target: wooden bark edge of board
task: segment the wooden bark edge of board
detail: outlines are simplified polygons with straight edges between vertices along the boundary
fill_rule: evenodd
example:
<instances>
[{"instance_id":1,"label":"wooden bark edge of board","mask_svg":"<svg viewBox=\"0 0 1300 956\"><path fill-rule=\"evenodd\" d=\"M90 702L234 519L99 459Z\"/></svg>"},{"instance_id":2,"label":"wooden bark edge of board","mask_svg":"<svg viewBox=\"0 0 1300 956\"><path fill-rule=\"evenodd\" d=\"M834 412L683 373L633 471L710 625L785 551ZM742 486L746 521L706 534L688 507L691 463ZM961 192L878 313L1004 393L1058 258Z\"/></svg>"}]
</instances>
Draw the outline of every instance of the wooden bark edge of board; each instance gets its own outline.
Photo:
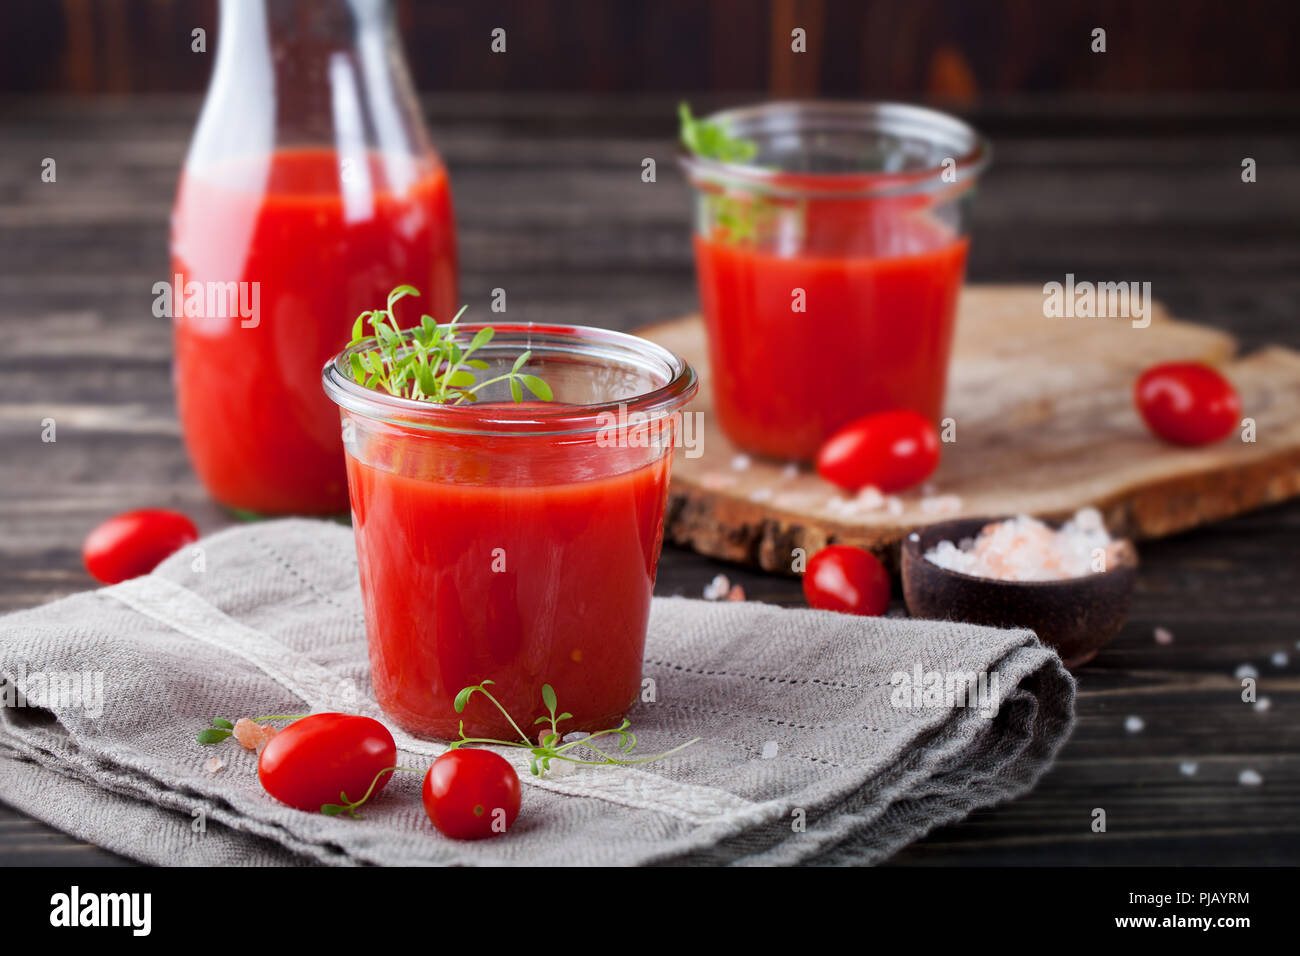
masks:
<instances>
[{"instance_id":1,"label":"wooden bark edge of board","mask_svg":"<svg viewBox=\"0 0 1300 956\"><path fill-rule=\"evenodd\" d=\"M800 517L774 509L756 522L751 514L737 514L743 503L693 487L688 493L671 488L665 522L665 539L676 545L688 547L704 555L756 567L769 572L792 574L793 551L800 547L808 556L830 544L852 544L874 552L890 569L896 569L899 543L915 526L869 526L830 521L809 524ZM1243 467L1214 469L1150 484L1130 492L1118 491L1094 502L1112 534L1141 541L1170 535L1300 495L1300 448L1277 458L1260 459ZM1064 519L1070 511L1039 513L1046 520Z\"/></svg>"},{"instance_id":2,"label":"wooden bark edge of board","mask_svg":"<svg viewBox=\"0 0 1300 956\"><path fill-rule=\"evenodd\" d=\"M698 481L672 482L665 521L665 540L711 557L790 575L795 548L811 554L831 543L853 544L870 550L895 569L899 541L916 526L945 519L950 515L927 515L925 520L893 523L878 521L856 523L818 514L803 514L768 503L762 506L726 491L702 486ZM1086 501L1101 511L1112 534L1143 540L1158 538L1300 496L1300 433L1295 433L1275 451L1254 450L1244 461L1191 464L1179 472L1120 485ZM1248 371L1257 363L1283 367L1300 379L1300 354L1275 345L1236 359L1237 343L1229 333L1172 318L1158 302L1153 308L1153 321L1168 329L1178 328L1195 334L1202 360ZM688 324L701 322L698 316L685 316L637 329L637 333L652 339L675 338ZM1027 295L1032 287L974 287L976 294ZM1068 517L1073 508L1035 511L1047 520Z\"/></svg>"}]
</instances>

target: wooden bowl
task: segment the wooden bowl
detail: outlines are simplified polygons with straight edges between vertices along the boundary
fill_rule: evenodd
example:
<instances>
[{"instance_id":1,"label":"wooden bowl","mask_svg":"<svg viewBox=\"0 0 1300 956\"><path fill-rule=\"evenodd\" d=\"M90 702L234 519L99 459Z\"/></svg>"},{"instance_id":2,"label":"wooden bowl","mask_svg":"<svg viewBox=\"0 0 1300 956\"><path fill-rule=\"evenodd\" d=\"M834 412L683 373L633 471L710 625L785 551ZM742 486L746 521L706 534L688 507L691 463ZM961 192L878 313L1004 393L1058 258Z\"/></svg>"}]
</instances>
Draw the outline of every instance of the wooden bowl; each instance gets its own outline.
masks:
<instances>
[{"instance_id":1,"label":"wooden bowl","mask_svg":"<svg viewBox=\"0 0 1300 956\"><path fill-rule=\"evenodd\" d=\"M987 523L1006 519L977 517L937 523L909 534L902 543L900 564L905 601L911 616L924 619L947 619L983 625L1032 629L1044 643L1056 649L1067 668L1074 669L1085 663L1116 636L1126 620L1136 580L1138 556L1130 541L1121 540L1117 566L1081 577L1061 580L1020 582L978 577L943 568L925 559L925 553L942 540L957 542L976 535ZM1063 522L1047 522L1056 528Z\"/></svg>"}]
</instances>

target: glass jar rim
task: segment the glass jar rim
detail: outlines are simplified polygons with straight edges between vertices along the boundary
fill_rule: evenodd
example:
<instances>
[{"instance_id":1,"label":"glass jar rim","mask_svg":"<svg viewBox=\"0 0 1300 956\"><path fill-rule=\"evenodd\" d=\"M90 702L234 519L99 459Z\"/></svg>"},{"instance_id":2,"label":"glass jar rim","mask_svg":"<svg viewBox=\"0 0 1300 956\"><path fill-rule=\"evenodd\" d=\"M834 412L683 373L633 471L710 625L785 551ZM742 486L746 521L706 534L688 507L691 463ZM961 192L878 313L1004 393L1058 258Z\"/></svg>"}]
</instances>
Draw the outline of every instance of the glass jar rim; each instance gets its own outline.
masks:
<instances>
[{"instance_id":1,"label":"glass jar rim","mask_svg":"<svg viewBox=\"0 0 1300 956\"><path fill-rule=\"evenodd\" d=\"M703 184L743 188L777 198L808 199L851 199L894 198L921 193L967 189L992 160L992 147L988 140L965 121L936 109L893 101L783 100L721 110L702 118L703 122L720 124L728 130L755 124L760 127L786 121L794 130L803 127L886 132L933 140L945 136L961 146L950 167L943 164L899 172L792 173L742 162L729 162L701 157L680 146L676 157L694 186Z\"/></svg>"},{"instance_id":2,"label":"glass jar rim","mask_svg":"<svg viewBox=\"0 0 1300 956\"><path fill-rule=\"evenodd\" d=\"M669 349L636 335L588 326L496 322L492 323L457 323L456 328L471 338L478 330L490 326L496 332L491 342L479 350L480 357L499 349L597 357L621 355L657 369L666 379L663 385L619 400L588 404L557 403L553 406L538 403L442 404L391 395L356 382L351 373L351 356L378 344L374 336L349 346L325 364L321 372L324 391L339 407L365 418L416 430L497 436L584 435L610 428L610 415L623 422L635 412L639 421L652 421L676 412L698 391L698 378L692 366ZM402 339L409 339L415 329L401 331Z\"/></svg>"}]
</instances>

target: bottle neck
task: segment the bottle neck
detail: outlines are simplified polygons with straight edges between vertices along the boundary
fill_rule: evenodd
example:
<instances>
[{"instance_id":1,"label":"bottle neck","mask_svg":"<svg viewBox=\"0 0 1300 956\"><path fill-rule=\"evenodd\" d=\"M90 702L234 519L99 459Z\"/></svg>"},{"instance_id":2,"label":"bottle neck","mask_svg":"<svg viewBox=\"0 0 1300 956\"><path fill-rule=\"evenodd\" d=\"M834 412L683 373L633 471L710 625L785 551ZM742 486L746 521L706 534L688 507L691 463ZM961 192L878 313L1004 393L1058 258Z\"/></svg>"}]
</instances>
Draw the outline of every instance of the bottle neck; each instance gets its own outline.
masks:
<instances>
[{"instance_id":1,"label":"bottle neck","mask_svg":"<svg viewBox=\"0 0 1300 956\"><path fill-rule=\"evenodd\" d=\"M266 155L285 148L330 148L364 166L374 154L383 154L391 165L410 159L434 161L387 0L222 0L217 54L212 77L186 167L207 167Z\"/></svg>"}]
</instances>

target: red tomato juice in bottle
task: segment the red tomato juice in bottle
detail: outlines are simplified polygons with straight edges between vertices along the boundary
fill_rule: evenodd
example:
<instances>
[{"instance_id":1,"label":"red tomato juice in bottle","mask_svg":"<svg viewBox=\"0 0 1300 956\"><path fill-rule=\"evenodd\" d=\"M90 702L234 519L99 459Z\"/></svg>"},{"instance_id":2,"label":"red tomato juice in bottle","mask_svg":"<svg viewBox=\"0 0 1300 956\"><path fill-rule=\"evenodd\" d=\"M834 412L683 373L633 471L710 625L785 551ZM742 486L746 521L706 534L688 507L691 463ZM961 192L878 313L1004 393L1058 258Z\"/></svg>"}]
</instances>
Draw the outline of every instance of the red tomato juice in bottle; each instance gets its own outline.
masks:
<instances>
[{"instance_id":1,"label":"red tomato juice in bottle","mask_svg":"<svg viewBox=\"0 0 1300 956\"><path fill-rule=\"evenodd\" d=\"M422 311L446 321L456 310L456 265L450 192L444 168L433 161L404 194L376 191L353 196L339 186L340 159L332 149L277 150L251 180L265 183L261 190L232 188L221 181L248 182L245 174L207 178L186 173L181 182L173 221L172 270L179 295L174 295L175 382L181 426L194 468L214 498L232 508L263 514L345 512L349 502L337 411L320 389L320 367L349 341L352 323L359 312L382 305L393 286L409 282L425 294L404 303L415 322ZM244 304L256 304L256 314L214 315L209 307L211 292L232 282L240 284Z\"/></svg>"}]
</instances>

